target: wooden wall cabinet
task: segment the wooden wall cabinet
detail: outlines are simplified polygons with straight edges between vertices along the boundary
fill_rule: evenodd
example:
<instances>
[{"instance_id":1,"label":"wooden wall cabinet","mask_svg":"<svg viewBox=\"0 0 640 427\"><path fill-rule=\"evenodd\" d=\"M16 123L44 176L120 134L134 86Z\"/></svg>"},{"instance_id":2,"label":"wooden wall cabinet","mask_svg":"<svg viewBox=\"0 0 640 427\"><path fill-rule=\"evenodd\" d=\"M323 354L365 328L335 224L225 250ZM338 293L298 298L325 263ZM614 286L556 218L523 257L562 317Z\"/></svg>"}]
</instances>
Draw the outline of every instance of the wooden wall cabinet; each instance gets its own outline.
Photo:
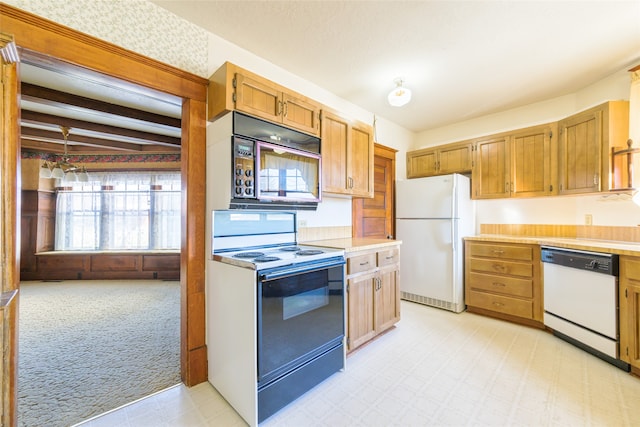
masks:
<instances>
[{"instance_id":1,"label":"wooden wall cabinet","mask_svg":"<svg viewBox=\"0 0 640 427\"><path fill-rule=\"evenodd\" d=\"M374 151L373 130L372 126L356 121L349 120L334 112L326 109L322 113L322 141L321 152L322 156L323 192L347 195L358 197L372 198L374 194Z\"/></svg>"},{"instance_id":2,"label":"wooden wall cabinet","mask_svg":"<svg viewBox=\"0 0 640 427\"><path fill-rule=\"evenodd\" d=\"M472 182L473 187L472 192L473 198L480 199L495 198L547 196L557 194L557 124L551 123L477 139L474 143L474 156Z\"/></svg>"},{"instance_id":3,"label":"wooden wall cabinet","mask_svg":"<svg viewBox=\"0 0 640 427\"><path fill-rule=\"evenodd\" d=\"M640 257L620 256L619 300L619 307L620 359L630 364L633 373L640 376Z\"/></svg>"},{"instance_id":4,"label":"wooden wall cabinet","mask_svg":"<svg viewBox=\"0 0 640 427\"><path fill-rule=\"evenodd\" d=\"M620 149L625 148L628 137L629 121L629 101L610 101L574 115L560 121L558 125L560 134L559 151L559 194L572 194L591 193L613 189L611 159L611 152L614 147Z\"/></svg>"},{"instance_id":5,"label":"wooden wall cabinet","mask_svg":"<svg viewBox=\"0 0 640 427\"><path fill-rule=\"evenodd\" d=\"M543 324L543 300L541 280L541 272L540 249L538 245L470 241L466 240L465 245L465 300L468 311L487 315L542 328Z\"/></svg>"},{"instance_id":6,"label":"wooden wall cabinet","mask_svg":"<svg viewBox=\"0 0 640 427\"><path fill-rule=\"evenodd\" d=\"M432 148L428 148L412 151L407 153L407 178L414 178L455 173L469 173L472 169L472 142L460 142L458 143L448 144Z\"/></svg>"},{"instance_id":7,"label":"wooden wall cabinet","mask_svg":"<svg viewBox=\"0 0 640 427\"><path fill-rule=\"evenodd\" d=\"M360 251L347 254L347 348L350 352L391 327L400 320L399 245L394 245L384 249Z\"/></svg>"},{"instance_id":8,"label":"wooden wall cabinet","mask_svg":"<svg viewBox=\"0 0 640 427\"><path fill-rule=\"evenodd\" d=\"M214 120L229 111L236 110L316 136L320 136L320 118L321 104L278 84L228 62L226 62L210 77L208 105L208 120Z\"/></svg>"}]
</instances>

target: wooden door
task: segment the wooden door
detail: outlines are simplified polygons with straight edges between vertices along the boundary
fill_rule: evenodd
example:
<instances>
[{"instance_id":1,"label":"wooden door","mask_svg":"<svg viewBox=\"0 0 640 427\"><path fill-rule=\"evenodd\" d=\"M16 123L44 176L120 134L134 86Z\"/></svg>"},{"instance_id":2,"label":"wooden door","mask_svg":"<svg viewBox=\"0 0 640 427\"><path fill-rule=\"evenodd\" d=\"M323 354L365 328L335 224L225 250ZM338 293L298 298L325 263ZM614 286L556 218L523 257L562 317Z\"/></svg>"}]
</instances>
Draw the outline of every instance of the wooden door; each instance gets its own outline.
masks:
<instances>
[{"instance_id":1,"label":"wooden door","mask_svg":"<svg viewBox=\"0 0 640 427\"><path fill-rule=\"evenodd\" d=\"M459 145L446 147L439 150L438 163L438 174L464 173L471 171L472 149L472 145L469 143Z\"/></svg>"},{"instance_id":2,"label":"wooden door","mask_svg":"<svg viewBox=\"0 0 640 427\"><path fill-rule=\"evenodd\" d=\"M557 189L557 147L555 143L553 124L531 128L511 135L511 172L511 197L547 196L555 193Z\"/></svg>"},{"instance_id":3,"label":"wooden door","mask_svg":"<svg viewBox=\"0 0 640 427\"><path fill-rule=\"evenodd\" d=\"M19 280L18 249L19 224L18 220L20 145L19 132L18 89L18 66L11 58L18 58L18 52L12 36L0 33L0 97L0 266L0 329L1 359L0 374L0 426L16 426L17 365L17 313Z\"/></svg>"},{"instance_id":4,"label":"wooden door","mask_svg":"<svg viewBox=\"0 0 640 427\"><path fill-rule=\"evenodd\" d=\"M265 82L238 73L236 74L235 105L236 109L265 119L274 122L281 122L283 104L281 96L283 94L277 89Z\"/></svg>"},{"instance_id":5,"label":"wooden door","mask_svg":"<svg viewBox=\"0 0 640 427\"><path fill-rule=\"evenodd\" d=\"M417 151L407 153L407 179L437 175L437 150L419 150Z\"/></svg>"},{"instance_id":6,"label":"wooden door","mask_svg":"<svg viewBox=\"0 0 640 427\"><path fill-rule=\"evenodd\" d=\"M316 135L320 134L319 118L320 114L320 106L310 101L284 92L282 96L284 108L282 119L283 124L310 134Z\"/></svg>"},{"instance_id":7,"label":"wooden door","mask_svg":"<svg viewBox=\"0 0 640 427\"><path fill-rule=\"evenodd\" d=\"M600 175L601 160L602 111L591 111L578 114L560 122L559 126L560 132L559 163L559 194L565 194L599 192L602 179Z\"/></svg>"},{"instance_id":8,"label":"wooden door","mask_svg":"<svg viewBox=\"0 0 640 427\"><path fill-rule=\"evenodd\" d=\"M400 320L400 299L399 276L399 270L397 265L383 268L379 271L379 281L378 288L375 295L376 299L375 305L376 309L375 324L376 322L376 332L379 333L391 327Z\"/></svg>"},{"instance_id":9,"label":"wooden door","mask_svg":"<svg viewBox=\"0 0 640 427\"><path fill-rule=\"evenodd\" d=\"M472 180L473 190L473 198L480 199L509 197L510 190L509 173L509 140L507 136L489 139L477 142L475 149L475 161Z\"/></svg>"},{"instance_id":10,"label":"wooden door","mask_svg":"<svg viewBox=\"0 0 640 427\"><path fill-rule=\"evenodd\" d=\"M351 350L372 339L376 335L374 312L374 297L375 287L374 285L375 273L370 273L354 278L348 279L348 304L347 327L348 349Z\"/></svg>"},{"instance_id":11,"label":"wooden door","mask_svg":"<svg viewBox=\"0 0 640 427\"><path fill-rule=\"evenodd\" d=\"M379 238L391 238L395 235L394 222L394 212L395 204L394 200L395 162L396 150L375 143L374 154L374 197L370 199L366 198L354 198L352 202L352 237Z\"/></svg>"},{"instance_id":12,"label":"wooden door","mask_svg":"<svg viewBox=\"0 0 640 427\"><path fill-rule=\"evenodd\" d=\"M321 151L322 157L322 175L323 179L322 186L323 191L332 193L345 194L349 194L347 187L347 146L349 135L349 121L331 112L323 111Z\"/></svg>"},{"instance_id":13,"label":"wooden door","mask_svg":"<svg viewBox=\"0 0 640 427\"><path fill-rule=\"evenodd\" d=\"M347 162L348 170L348 185L353 196L362 197L373 197L374 189L373 167L374 153L373 130L371 126L360 123L356 123L351 128Z\"/></svg>"}]
</instances>

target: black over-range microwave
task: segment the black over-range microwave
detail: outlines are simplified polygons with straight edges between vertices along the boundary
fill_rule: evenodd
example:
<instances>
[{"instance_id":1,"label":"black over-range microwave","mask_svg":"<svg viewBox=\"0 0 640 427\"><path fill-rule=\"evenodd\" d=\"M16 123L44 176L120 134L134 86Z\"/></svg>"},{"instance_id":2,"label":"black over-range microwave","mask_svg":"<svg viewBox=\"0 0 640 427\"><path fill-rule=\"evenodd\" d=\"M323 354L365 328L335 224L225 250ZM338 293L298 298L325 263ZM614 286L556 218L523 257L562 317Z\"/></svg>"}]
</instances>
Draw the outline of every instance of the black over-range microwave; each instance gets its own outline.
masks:
<instances>
[{"instance_id":1,"label":"black over-range microwave","mask_svg":"<svg viewBox=\"0 0 640 427\"><path fill-rule=\"evenodd\" d=\"M231 156L227 158L231 168L224 167L218 159L213 159L213 167L219 166L223 171L213 171L213 191L220 190L229 194L228 198L223 196L228 202L228 206L214 206L214 209L297 209L314 210L321 199L322 160L320 150L320 138L297 131L234 111L229 115L218 120L226 120L232 127L230 135L226 126L212 126L212 142L222 147L214 147L216 157L221 156L225 157L229 151L224 146L231 144Z\"/></svg>"}]
</instances>

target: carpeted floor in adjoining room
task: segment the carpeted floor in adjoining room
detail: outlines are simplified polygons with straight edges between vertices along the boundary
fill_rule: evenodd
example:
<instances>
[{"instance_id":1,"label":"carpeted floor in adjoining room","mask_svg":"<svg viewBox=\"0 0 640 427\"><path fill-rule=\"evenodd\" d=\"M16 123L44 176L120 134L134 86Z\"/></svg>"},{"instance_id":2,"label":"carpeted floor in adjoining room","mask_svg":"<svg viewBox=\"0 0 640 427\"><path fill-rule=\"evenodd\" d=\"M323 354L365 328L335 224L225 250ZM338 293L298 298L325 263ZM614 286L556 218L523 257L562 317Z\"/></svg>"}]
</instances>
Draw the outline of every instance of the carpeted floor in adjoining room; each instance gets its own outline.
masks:
<instances>
[{"instance_id":1,"label":"carpeted floor in adjoining room","mask_svg":"<svg viewBox=\"0 0 640 427\"><path fill-rule=\"evenodd\" d=\"M63 427L77 423L179 383L180 379L179 351L180 347L180 294L179 281L63 281L59 282L22 282L20 286L18 383L18 427Z\"/></svg>"}]
</instances>

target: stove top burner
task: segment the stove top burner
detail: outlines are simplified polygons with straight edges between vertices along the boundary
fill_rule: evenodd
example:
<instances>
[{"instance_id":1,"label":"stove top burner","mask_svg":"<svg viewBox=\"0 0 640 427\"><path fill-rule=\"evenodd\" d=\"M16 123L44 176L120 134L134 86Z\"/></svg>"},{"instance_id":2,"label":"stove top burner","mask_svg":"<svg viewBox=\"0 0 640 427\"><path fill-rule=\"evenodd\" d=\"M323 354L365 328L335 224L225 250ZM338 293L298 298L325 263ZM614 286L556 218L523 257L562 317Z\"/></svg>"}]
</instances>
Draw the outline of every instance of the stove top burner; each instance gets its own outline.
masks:
<instances>
[{"instance_id":1,"label":"stove top burner","mask_svg":"<svg viewBox=\"0 0 640 427\"><path fill-rule=\"evenodd\" d=\"M306 256L322 254L324 252L321 250L300 250L295 254L302 256Z\"/></svg>"},{"instance_id":2,"label":"stove top burner","mask_svg":"<svg viewBox=\"0 0 640 427\"><path fill-rule=\"evenodd\" d=\"M255 258L264 257L264 253L262 252L243 252L233 255L233 257L238 258Z\"/></svg>"},{"instance_id":3,"label":"stove top burner","mask_svg":"<svg viewBox=\"0 0 640 427\"><path fill-rule=\"evenodd\" d=\"M275 256L260 256L254 259L253 260L253 261L258 263L265 262L277 261L281 259Z\"/></svg>"},{"instance_id":4,"label":"stove top burner","mask_svg":"<svg viewBox=\"0 0 640 427\"><path fill-rule=\"evenodd\" d=\"M300 250L300 247L298 246L288 246L290 247L285 247L280 249L281 251L288 252L295 252Z\"/></svg>"}]
</instances>

